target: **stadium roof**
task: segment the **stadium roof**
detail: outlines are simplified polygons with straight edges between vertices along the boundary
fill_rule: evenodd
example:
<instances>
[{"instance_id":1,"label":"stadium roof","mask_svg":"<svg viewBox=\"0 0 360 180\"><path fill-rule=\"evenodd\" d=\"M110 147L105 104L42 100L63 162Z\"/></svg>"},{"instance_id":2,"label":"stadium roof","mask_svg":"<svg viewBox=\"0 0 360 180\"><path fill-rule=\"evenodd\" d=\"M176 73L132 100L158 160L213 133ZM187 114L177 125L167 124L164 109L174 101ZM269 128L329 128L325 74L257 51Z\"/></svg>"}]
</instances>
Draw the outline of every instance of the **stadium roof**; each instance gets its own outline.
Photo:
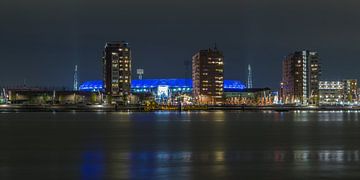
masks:
<instances>
[{"instance_id":1,"label":"stadium roof","mask_svg":"<svg viewBox=\"0 0 360 180\"><path fill-rule=\"evenodd\" d=\"M131 87L133 89L140 89L140 88L144 89L155 88L159 86L169 86L169 88L192 88L192 80L190 79L145 79L141 80L132 80ZM93 81L87 81L83 83L79 86L80 91L102 91L103 89L103 81L101 80L95 80ZM224 90L237 90L244 89L246 88L245 84L240 81L236 80L224 80Z\"/></svg>"}]
</instances>

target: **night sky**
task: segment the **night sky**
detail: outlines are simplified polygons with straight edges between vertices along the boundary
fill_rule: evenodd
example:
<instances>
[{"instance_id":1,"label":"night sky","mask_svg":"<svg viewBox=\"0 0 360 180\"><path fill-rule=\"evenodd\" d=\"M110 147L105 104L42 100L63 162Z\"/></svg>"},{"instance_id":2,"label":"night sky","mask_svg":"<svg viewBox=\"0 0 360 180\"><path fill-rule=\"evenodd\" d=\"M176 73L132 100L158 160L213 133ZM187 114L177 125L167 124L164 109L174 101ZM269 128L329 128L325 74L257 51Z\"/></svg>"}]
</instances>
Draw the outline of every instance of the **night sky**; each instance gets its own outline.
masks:
<instances>
[{"instance_id":1,"label":"night sky","mask_svg":"<svg viewBox=\"0 0 360 180\"><path fill-rule=\"evenodd\" d=\"M281 63L284 56L293 51L306 49L315 50L320 53L323 72L322 79L329 80L339 80L343 78L359 78L360 22L360 1L336 0L172 0L27 0L0 0L0 85L22 85L25 78L28 86L72 86L74 65L78 63L80 81L102 78L102 66L101 62L102 50L106 41L123 40L129 42L133 49L133 72L140 67L145 69L145 78L182 78L186 75L184 61L189 60L197 50L213 47L215 42L225 55L225 79L233 79L246 80L246 67L249 62L253 68L254 86L277 88L281 77Z\"/></svg>"}]
</instances>

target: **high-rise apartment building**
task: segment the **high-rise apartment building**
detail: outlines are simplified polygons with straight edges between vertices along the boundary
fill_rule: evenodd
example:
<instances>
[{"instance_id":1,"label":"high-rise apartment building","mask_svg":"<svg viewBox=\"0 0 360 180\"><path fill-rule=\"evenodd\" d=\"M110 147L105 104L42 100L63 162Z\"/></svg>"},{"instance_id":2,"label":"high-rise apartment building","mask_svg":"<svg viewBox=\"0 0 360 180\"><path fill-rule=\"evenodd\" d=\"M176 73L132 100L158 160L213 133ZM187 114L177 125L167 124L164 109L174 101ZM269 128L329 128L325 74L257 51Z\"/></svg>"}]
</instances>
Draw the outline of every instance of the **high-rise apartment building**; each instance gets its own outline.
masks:
<instances>
[{"instance_id":1,"label":"high-rise apartment building","mask_svg":"<svg viewBox=\"0 0 360 180\"><path fill-rule=\"evenodd\" d=\"M201 50L194 55L192 59L192 68L193 90L193 94L196 101L201 104L222 104L223 100L224 76L224 57L222 52L215 47L214 49Z\"/></svg>"},{"instance_id":2,"label":"high-rise apartment building","mask_svg":"<svg viewBox=\"0 0 360 180\"><path fill-rule=\"evenodd\" d=\"M127 42L107 42L103 54L103 68L105 94L106 94L110 102L107 103L119 103L123 104L127 102L131 91L131 60L132 62L131 54L131 50Z\"/></svg>"},{"instance_id":3,"label":"high-rise apartment building","mask_svg":"<svg viewBox=\"0 0 360 180\"><path fill-rule=\"evenodd\" d=\"M283 62L283 67L281 87L282 102L288 104L297 104L306 105L313 104L317 105L319 102L319 80L321 72L320 65L320 58L317 52L307 51L298 51L288 55Z\"/></svg>"}]
</instances>

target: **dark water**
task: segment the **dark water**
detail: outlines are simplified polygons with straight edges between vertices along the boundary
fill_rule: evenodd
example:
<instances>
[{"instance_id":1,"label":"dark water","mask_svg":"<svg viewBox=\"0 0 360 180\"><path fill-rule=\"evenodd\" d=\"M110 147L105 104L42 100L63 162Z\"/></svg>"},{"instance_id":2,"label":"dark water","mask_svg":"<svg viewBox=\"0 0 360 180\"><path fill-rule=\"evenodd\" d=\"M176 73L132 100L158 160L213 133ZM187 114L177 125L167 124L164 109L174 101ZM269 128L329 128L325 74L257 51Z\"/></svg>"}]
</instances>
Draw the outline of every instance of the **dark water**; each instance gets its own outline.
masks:
<instances>
[{"instance_id":1,"label":"dark water","mask_svg":"<svg viewBox=\"0 0 360 180\"><path fill-rule=\"evenodd\" d=\"M0 113L0 179L185 179L312 179L329 178L340 179L349 178L360 179L360 112L290 112L286 113L268 112L218 112L168 113L161 112L153 113Z\"/></svg>"}]
</instances>

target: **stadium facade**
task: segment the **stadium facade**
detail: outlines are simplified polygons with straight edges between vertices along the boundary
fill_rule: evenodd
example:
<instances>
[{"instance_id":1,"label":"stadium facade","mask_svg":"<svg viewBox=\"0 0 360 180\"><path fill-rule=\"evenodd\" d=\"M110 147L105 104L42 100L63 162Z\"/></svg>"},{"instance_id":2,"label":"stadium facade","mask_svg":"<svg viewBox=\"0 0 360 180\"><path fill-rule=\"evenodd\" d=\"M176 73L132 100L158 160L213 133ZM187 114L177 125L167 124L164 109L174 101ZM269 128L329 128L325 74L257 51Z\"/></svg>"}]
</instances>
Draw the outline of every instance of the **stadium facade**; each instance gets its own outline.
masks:
<instances>
[{"instance_id":1,"label":"stadium facade","mask_svg":"<svg viewBox=\"0 0 360 180\"><path fill-rule=\"evenodd\" d=\"M140 80L132 80L131 85L131 93L154 93L158 95L162 94L166 95L169 93L192 93L193 87L192 79L144 79ZM87 81L81 84L79 88L80 91L100 92L104 92L103 81L101 80L94 80L92 81ZM237 80L224 80L224 91L237 91L245 89L246 85L242 82Z\"/></svg>"}]
</instances>

